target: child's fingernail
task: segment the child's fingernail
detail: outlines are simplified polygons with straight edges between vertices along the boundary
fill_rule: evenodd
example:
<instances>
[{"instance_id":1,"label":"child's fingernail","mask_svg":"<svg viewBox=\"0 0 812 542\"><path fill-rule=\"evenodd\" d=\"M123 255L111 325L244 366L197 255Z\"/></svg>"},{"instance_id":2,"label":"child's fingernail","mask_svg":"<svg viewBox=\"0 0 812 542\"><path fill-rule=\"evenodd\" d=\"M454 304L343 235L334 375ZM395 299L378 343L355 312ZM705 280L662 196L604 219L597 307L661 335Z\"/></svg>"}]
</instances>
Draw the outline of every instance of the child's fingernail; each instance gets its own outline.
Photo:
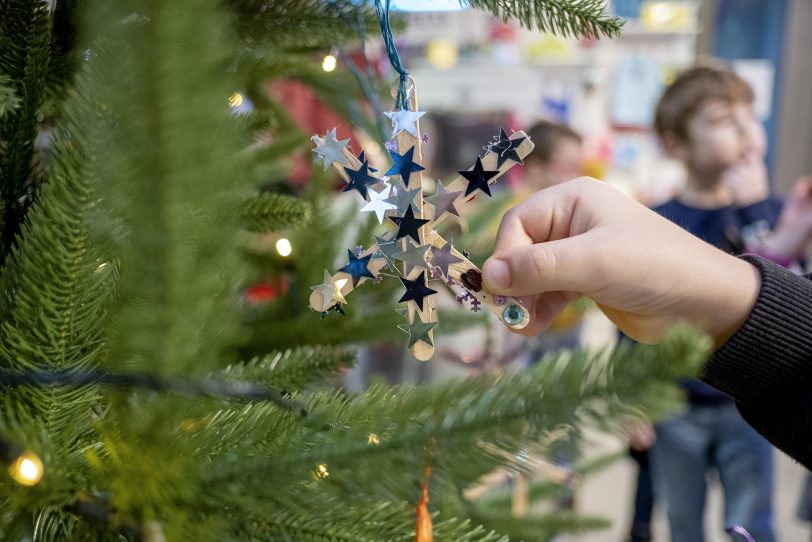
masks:
<instances>
[{"instance_id":1,"label":"child's fingernail","mask_svg":"<svg viewBox=\"0 0 812 542\"><path fill-rule=\"evenodd\" d=\"M485 263L483 267L483 277L487 286L491 289L498 291L509 288L511 281L510 273L508 265L505 261L495 258L490 258Z\"/></svg>"}]
</instances>

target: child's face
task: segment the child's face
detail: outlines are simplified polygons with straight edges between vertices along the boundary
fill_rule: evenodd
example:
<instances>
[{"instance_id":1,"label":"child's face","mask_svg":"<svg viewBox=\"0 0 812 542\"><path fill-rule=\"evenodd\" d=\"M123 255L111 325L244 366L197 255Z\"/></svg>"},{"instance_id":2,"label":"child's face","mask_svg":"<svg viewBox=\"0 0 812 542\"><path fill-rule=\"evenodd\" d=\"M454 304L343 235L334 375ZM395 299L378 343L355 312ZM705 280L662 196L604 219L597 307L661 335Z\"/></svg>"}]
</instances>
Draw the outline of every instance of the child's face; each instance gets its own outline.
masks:
<instances>
[{"instance_id":1,"label":"child's face","mask_svg":"<svg viewBox=\"0 0 812 542\"><path fill-rule=\"evenodd\" d=\"M534 189L542 189L574 179L582 175L584 162L582 146L578 140L567 138L559 140L555 145L554 150L548 161L544 162L536 158L527 159L525 174L528 184Z\"/></svg>"},{"instance_id":2,"label":"child's face","mask_svg":"<svg viewBox=\"0 0 812 542\"><path fill-rule=\"evenodd\" d=\"M706 102L689 121L687 128L687 140L673 145L672 154L686 163L690 169L704 179L715 179L727 169L749 158L763 159L766 148L766 138L762 125L756 117L752 103L729 103L718 99Z\"/></svg>"}]
</instances>

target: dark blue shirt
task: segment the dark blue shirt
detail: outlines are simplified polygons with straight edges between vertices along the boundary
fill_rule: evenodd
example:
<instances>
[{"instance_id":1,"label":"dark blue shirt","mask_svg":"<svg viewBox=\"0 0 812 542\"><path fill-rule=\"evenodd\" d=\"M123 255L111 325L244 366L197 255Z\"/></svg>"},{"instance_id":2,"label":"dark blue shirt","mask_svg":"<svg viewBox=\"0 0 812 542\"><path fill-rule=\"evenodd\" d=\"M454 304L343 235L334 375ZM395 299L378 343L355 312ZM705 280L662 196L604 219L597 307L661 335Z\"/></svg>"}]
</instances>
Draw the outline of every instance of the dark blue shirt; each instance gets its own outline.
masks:
<instances>
[{"instance_id":1,"label":"dark blue shirt","mask_svg":"<svg viewBox=\"0 0 812 542\"><path fill-rule=\"evenodd\" d=\"M674 199L654 208L656 212L705 241L727 252L738 255L746 251L746 246L756 244L764 239L769 232L776 226L782 207L782 201L774 196L748 206L739 208L730 206L713 209L705 209L688 206ZM691 379L682 383L687 390L689 400L693 403L719 403L729 400L725 395L699 380ZM701 273L702 269L697 269L697 273Z\"/></svg>"}]
</instances>

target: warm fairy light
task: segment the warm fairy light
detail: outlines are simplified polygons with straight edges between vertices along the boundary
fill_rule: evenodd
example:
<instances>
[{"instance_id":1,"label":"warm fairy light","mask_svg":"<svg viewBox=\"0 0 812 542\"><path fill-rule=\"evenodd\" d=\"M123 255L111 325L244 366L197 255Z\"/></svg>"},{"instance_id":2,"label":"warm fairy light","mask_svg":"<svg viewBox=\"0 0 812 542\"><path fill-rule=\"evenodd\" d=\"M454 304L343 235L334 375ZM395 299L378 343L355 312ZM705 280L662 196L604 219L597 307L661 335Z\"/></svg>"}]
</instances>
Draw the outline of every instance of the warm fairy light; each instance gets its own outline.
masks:
<instances>
[{"instance_id":1,"label":"warm fairy light","mask_svg":"<svg viewBox=\"0 0 812 542\"><path fill-rule=\"evenodd\" d=\"M330 474L327 468L327 464L319 464L316 469L316 473L320 478L324 478L329 477Z\"/></svg>"},{"instance_id":2,"label":"warm fairy light","mask_svg":"<svg viewBox=\"0 0 812 542\"><path fill-rule=\"evenodd\" d=\"M331 54L327 54L323 60L322 67L325 72L331 72L335 70L337 63L336 57Z\"/></svg>"},{"instance_id":3,"label":"warm fairy light","mask_svg":"<svg viewBox=\"0 0 812 542\"><path fill-rule=\"evenodd\" d=\"M229 105L233 108L238 107L243 104L244 98L239 92L235 92L230 96L228 101Z\"/></svg>"},{"instance_id":4,"label":"warm fairy light","mask_svg":"<svg viewBox=\"0 0 812 542\"><path fill-rule=\"evenodd\" d=\"M285 238L280 238L276 243L275 247L277 251L280 256L285 257L289 256L292 252L292 246L289 240Z\"/></svg>"},{"instance_id":5,"label":"warm fairy light","mask_svg":"<svg viewBox=\"0 0 812 542\"><path fill-rule=\"evenodd\" d=\"M100 272L104 270L108 265L108 263L104 262L102 262L96 267L95 272Z\"/></svg>"},{"instance_id":6,"label":"warm fairy light","mask_svg":"<svg viewBox=\"0 0 812 542\"><path fill-rule=\"evenodd\" d=\"M42 462L38 456L31 452L26 452L19 456L10 467L10 474L13 479L21 485L32 486L36 484L41 480L43 473L43 466Z\"/></svg>"},{"instance_id":7,"label":"warm fairy light","mask_svg":"<svg viewBox=\"0 0 812 542\"><path fill-rule=\"evenodd\" d=\"M377 434L371 433L370 432L368 439L368 444L371 445L379 445L380 443L380 439Z\"/></svg>"},{"instance_id":8,"label":"warm fairy light","mask_svg":"<svg viewBox=\"0 0 812 542\"><path fill-rule=\"evenodd\" d=\"M348 283L349 279L343 278L345 279L338 279L334 282L339 290L340 290Z\"/></svg>"}]
</instances>

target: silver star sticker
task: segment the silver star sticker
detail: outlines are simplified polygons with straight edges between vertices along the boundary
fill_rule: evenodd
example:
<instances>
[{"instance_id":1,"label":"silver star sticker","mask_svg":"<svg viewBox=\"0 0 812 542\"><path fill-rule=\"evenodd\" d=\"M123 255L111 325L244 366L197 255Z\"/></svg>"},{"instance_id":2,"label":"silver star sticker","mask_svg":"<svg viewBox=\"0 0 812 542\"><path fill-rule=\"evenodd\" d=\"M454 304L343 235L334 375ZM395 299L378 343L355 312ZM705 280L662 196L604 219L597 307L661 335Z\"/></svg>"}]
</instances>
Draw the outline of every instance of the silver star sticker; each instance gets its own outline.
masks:
<instances>
[{"instance_id":1,"label":"silver star sticker","mask_svg":"<svg viewBox=\"0 0 812 542\"><path fill-rule=\"evenodd\" d=\"M419 341L421 341L433 347L433 343L428 333L437 325L437 322L431 322L425 323L417 319L412 324L404 324L398 325L399 329L409 334L410 337L408 347L410 348Z\"/></svg>"},{"instance_id":2,"label":"silver star sticker","mask_svg":"<svg viewBox=\"0 0 812 542\"><path fill-rule=\"evenodd\" d=\"M336 127L326 133L323 141L312 150L317 155L314 159L314 164L319 160L323 160L323 167L325 172L329 168L334 161L348 166L348 163L344 155L343 151L350 139L340 140L336 140ZM317 141L317 137L313 136L312 140Z\"/></svg>"},{"instance_id":3,"label":"silver star sticker","mask_svg":"<svg viewBox=\"0 0 812 542\"><path fill-rule=\"evenodd\" d=\"M421 191L420 187L410 190L405 187L402 182L398 182L395 187L393 195L384 201L397 205L397 214L403 216L410 205L415 213L420 213L414 201L415 197Z\"/></svg>"},{"instance_id":4,"label":"silver star sticker","mask_svg":"<svg viewBox=\"0 0 812 542\"><path fill-rule=\"evenodd\" d=\"M442 182L437 181L436 193L432 196L427 198L425 200L434 205L435 211L434 216L434 220L436 220L442 215L447 212L456 216L460 216L458 211L454 205L455 201L462 191L447 192Z\"/></svg>"},{"instance_id":5,"label":"silver star sticker","mask_svg":"<svg viewBox=\"0 0 812 542\"><path fill-rule=\"evenodd\" d=\"M407 249L404 251L394 254L394 258L402 261L413 267L421 267L428 270L429 267L426 261L427 252L431 247L431 245L417 245L412 242L407 242Z\"/></svg>"},{"instance_id":6,"label":"silver star sticker","mask_svg":"<svg viewBox=\"0 0 812 542\"><path fill-rule=\"evenodd\" d=\"M392 137L405 130L414 137L418 137L416 124L417 120L425 114L425 112L401 109L400 111L389 111L383 113L393 122L393 130Z\"/></svg>"},{"instance_id":7,"label":"silver star sticker","mask_svg":"<svg viewBox=\"0 0 812 542\"><path fill-rule=\"evenodd\" d=\"M378 245L379 251L374 257L381 257L385 258L389 266L394 269L397 269L395 254L402 252L402 241L396 241L388 240L382 237L375 236Z\"/></svg>"},{"instance_id":8,"label":"silver star sticker","mask_svg":"<svg viewBox=\"0 0 812 542\"><path fill-rule=\"evenodd\" d=\"M452 253L453 247L452 242L447 242L441 249L434 248L432 251L432 256L430 262L431 268L439 268L444 276L448 278L448 267L452 264L462 262L463 260L457 257Z\"/></svg>"},{"instance_id":9,"label":"silver star sticker","mask_svg":"<svg viewBox=\"0 0 812 542\"><path fill-rule=\"evenodd\" d=\"M325 268L324 273L324 283L310 288L322 296L322 311L326 311L337 302L345 304L347 303L340 289L347 283L349 279L339 279L334 281L330 273Z\"/></svg>"},{"instance_id":10,"label":"silver star sticker","mask_svg":"<svg viewBox=\"0 0 812 542\"><path fill-rule=\"evenodd\" d=\"M380 224L383 223L385 212L389 210L393 210L397 209L397 205L390 202L388 198L389 194L389 190L385 188L382 192L377 192L370 189L368 190L369 200L360 210L362 212L374 212Z\"/></svg>"}]
</instances>

